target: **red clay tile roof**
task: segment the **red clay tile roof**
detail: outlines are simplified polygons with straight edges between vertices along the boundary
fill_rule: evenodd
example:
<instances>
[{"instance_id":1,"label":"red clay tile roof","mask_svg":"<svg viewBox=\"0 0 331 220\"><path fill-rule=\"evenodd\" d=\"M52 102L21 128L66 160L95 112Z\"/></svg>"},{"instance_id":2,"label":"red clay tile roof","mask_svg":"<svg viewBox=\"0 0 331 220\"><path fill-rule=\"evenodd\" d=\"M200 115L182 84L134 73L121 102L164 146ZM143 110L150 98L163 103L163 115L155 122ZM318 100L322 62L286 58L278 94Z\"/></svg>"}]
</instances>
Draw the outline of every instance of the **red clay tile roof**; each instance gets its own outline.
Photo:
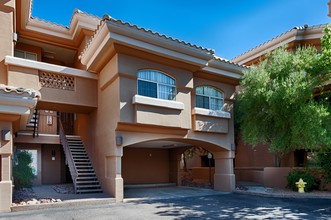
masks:
<instances>
[{"instance_id":1,"label":"red clay tile roof","mask_svg":"<svg viewBox=\"0 0 331 220\"><path fill-rule=\"evenodd\" d=\"M317 25L309 26L305 24L306 25L301 26L297 26L271 39L251 49L247 51L246 51L232 59L233 60L234 60L254 50L259 48L268 43L294 30L302 30L307 29L305 30L314 29L322 28L326 27L327 24L321 24Z\"/></svg>"},{"instance_id":2,"label":"red clay tile roof","mask_svg":"<svg viewBox=\"0 0 331 220\"><path fill-rule=\"evenodd\" d=\"M168 36L167 35L152 31L153 30L142 28L144 27L139 27L136 25L131 24L128 22L124 22L121 20L115 19L108 15L104 15L103 18L103 20L108 20L112 22L126 26L128 26L144 32L152 34L156 36L182 44L202 50L208 53L213 54L215 53L215 51L211 49L205 48L204 47L189 43L189 42L184 41Z\"/></svg>"}]
</instances>

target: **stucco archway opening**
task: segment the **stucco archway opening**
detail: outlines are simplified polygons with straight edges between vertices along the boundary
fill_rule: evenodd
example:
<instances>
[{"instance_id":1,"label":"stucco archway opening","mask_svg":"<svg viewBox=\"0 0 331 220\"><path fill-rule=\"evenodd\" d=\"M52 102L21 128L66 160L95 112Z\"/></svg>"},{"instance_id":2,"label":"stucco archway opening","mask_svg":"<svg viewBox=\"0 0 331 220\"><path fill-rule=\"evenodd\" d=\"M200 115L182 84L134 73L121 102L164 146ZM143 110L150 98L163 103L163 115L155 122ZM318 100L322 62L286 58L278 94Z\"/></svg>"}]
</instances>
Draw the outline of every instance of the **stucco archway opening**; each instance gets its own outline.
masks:
<instances>
[{"instance_id":1,"label":"stucco archway opening","mask_svg":"<svg viewBox=\"0 0 331 220\"><path fill-rule=\"evenodd\" d=\"M220 191L232 191L234 188L233 159L231 151L225 149L219 146L200 141L184 139L162 139L158 140L154 140L141 142L123 147L122 168L122 175L124 183L124 188L128 187L145 186L156 186L163 185L199 187L211 188ZM209 151L213 156L210 161L207 156ZM194 155L185 158L188 151Z\"/></svg>"}]
</instances>

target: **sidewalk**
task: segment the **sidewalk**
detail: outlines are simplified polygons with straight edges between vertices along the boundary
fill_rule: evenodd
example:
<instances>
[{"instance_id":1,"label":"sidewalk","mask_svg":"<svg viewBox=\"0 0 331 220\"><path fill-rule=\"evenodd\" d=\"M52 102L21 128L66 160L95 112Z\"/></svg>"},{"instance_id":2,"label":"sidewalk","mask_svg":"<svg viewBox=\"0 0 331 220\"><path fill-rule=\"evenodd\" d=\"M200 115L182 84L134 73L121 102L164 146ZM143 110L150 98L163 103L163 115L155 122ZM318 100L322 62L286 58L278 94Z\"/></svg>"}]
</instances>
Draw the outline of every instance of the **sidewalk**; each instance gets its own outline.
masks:
<instances>
[{"instance_id":1,"label":"sidewalk","mask_svg":"<svg viewBox=\"0 0 331 220\"><path fill-rule=\"evenodd\" d=\"M70 185L63 184L61 185L40 185L32 187L31 191L26 191L24 196L21 198L25 198L20 202L13 203L11 208L12 212L31 210L51 208L62 207L76 206L84 204L89 205L104 204L115 203L116 199L108 195L103 193L76 194L71 192ZM63 192L58 192L60 187L64 187L60 189Z\"/></svg>"},{"instance_id":2,"label":"sidewalk","mask_svg":"<svg viewBox=\"0 0 331 220\"><path fill-rule=\"evenodd\" d=\"M289 189L282 189L265 187L261 185L252 183L241 183L239 184L238 184L234 192L235 193L247 194L265 196L273 197L286 198L320 198L331 199L331 191L315 191L303 193L299 193L295 191L293 191Z\"/></svg>"}]
</instances>

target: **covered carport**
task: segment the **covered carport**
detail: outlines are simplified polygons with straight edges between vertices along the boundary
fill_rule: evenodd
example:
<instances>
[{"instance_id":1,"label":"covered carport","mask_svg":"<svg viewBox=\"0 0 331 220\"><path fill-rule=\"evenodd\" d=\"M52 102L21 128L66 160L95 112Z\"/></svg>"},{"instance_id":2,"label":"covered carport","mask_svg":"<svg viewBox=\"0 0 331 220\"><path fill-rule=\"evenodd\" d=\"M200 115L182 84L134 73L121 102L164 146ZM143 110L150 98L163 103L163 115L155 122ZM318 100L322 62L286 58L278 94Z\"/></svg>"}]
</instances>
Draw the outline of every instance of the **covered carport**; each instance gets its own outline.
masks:
<instances>
[{"instance_id":1,"label":"covered carport","mask_svg":"<svg viewBox=\"0 0 331 220\"><path fill-rule=\"evenodd\" d=\"M183 152L192 147L197 146L202 147L208 151L211 152L215 161L215 172L213 176L213 189L217 191L226 192L230 192L234 190L235 186L235 178L233 170L233 164L234 152L209 142L198 140L183 138L162 138L137 142L123 147L122 166L122 176L124 183L124 189L135 188L142 186L154 186L154 187L167 185L176 186L182 186L181 175L181 161Z\"/></svg>"}]
</instances>

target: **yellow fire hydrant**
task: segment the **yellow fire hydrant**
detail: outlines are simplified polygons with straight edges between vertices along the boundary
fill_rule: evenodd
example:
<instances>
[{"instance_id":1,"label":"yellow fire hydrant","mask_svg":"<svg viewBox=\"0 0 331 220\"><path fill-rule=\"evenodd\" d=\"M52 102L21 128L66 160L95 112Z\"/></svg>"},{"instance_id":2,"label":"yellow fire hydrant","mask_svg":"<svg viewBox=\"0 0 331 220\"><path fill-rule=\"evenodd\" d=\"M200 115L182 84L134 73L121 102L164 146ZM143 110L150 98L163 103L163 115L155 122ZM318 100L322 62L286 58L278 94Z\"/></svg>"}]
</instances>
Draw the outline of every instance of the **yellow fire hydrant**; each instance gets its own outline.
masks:
<instances>
[{"instance_id":1,"label":"yellow fire hydrant","mask_svg":"<svg viewBox=\"0 0 331 220\"><path fill-rule=\"evenodd\" d=\"M298 187L298 192L300 193L304 193L305 191L304 190L305 186L307 183L302 180L304 179L300 178L298 182L296 182L296 186Z\"/></svg>"}]
</instances>

